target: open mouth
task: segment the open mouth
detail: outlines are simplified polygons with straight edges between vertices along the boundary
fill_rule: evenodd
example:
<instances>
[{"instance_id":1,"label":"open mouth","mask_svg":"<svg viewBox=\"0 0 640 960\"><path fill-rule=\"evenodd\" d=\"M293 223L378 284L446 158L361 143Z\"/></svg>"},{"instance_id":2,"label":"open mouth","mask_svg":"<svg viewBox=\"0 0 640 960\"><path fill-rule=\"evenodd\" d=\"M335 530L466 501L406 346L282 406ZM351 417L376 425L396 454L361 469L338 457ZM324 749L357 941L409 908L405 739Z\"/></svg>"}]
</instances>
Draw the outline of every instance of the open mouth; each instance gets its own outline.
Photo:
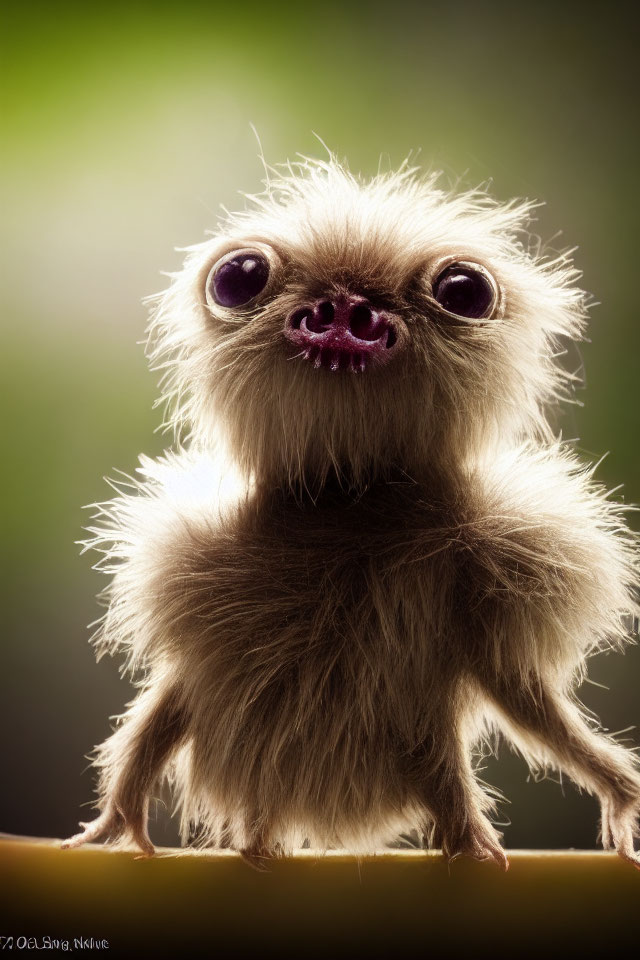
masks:
<instances>
[{"instance_id":1,"label":"open mouth","mask_svg":"<svg viewBox=\"0 0 640 960\"><path fill-rule=\"evenodd\" d=\"M367 358L364 352L324 348L317 346L308 346L301 356L310 361L316 369L322 368L333 371L345 370L355 373L364 373L367 363Z\"/></svg>"},{"instance_id":2,"label":"open mouth","mask_svg":"<svg viewBox=\"0 0 640 960\"><path fill-rule=\"evenodd\" d=\"M363 373L371 363L385 362L395 347L398 339L394 325L389 316L372 309L368 303L350 298L336 303L326 300L294 310L287 319L284 332L286 337L302 349L298 355L311 362L316 369L322 368L333 372L344 371L355 373Z\"/></svg>"}]
</instances>

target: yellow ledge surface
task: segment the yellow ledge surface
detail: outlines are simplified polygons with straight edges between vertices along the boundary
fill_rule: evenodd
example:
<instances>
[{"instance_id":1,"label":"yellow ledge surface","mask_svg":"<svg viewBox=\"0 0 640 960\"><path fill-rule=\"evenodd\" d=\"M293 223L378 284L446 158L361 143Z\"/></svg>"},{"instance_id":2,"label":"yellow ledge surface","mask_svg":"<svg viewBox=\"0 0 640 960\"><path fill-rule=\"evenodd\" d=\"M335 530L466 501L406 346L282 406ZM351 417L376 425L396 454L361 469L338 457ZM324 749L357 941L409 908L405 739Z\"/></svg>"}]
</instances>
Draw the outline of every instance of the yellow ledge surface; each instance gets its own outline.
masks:
<instances>
[{"instance_id":1,"label":"yellow ledge surface","mask_svg":"<svg viewBox=\"0 0 640 960\"><path fill-rule=\"evenodd\" d=\"M112 956L231 956L235 948L241 956L333 956L366 947L375 955L442 956L443 948L462 956L480 956L502 950L509 957L526 956L530 948L570 949L569 956L588 955L633 942L640 934L640 871L611 853L584 851L509 851L510 869L504 874L492 862L480 863L461 858L448 865L438 852L384 850L374 856L356 857L340 850L321 854L307 850L270 864L267 872L253 870L237 854L227 851L183 851L159 848L152 859L138 859L135 851L91 845L75 850L60 850L60 840L41 840L0 834L0 937L12 939L0 941L0 951L25 955L60 944L60 949L107 952Z\"/></svg>"}]
</instances>

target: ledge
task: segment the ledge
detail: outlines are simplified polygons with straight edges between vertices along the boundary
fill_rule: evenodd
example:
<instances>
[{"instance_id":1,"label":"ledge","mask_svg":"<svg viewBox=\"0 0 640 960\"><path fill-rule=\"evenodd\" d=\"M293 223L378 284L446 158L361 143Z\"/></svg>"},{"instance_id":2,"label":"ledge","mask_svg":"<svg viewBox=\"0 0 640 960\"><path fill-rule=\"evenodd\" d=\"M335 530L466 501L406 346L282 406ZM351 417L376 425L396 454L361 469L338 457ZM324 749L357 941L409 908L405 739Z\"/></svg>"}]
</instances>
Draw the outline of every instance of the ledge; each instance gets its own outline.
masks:
<instances>
[{"instance_id":1,"label":"ledge","mask_svg":"<svg viewBox=\"0 0 640 960\"><path fill-rule=\"evenodd\" d=\"M46 944L42 938L93 938L92 953L106 939L110 956L228 956L231 948L246 956L306 957L372 947L391 956L421 947L419 956L429 956L436 947L476 956L502 949L517 957L532 947L571 948L571 953L611 949L640 935L640 872L611 853L584 851L509 851L510 869L505 875L493 864L460 859L448 865L437 852L389 850L359 859L339 850L321 854L306 850L270 865L268 872L257 872L231 851L183 851L159 848L154 859L136 859L136 852L91 845L75 850L60 850L60 841L0 835L0 935L34 937L41 950Z\"/></svg>"}]
</instances>

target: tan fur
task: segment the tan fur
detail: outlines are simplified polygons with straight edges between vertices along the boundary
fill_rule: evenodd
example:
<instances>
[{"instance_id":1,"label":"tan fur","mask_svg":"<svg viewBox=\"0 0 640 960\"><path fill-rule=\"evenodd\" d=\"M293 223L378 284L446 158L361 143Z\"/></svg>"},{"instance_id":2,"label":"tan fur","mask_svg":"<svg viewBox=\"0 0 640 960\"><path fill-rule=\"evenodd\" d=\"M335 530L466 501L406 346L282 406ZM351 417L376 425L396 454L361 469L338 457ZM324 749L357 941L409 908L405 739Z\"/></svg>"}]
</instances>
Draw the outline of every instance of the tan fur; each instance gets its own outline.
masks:
<instances>
[{"instance_id":1,"label":"tan fur","mask_svg":"<svg viewBox=\"0 0 640 960\"><path fill-rule=\"evenodd\" d=\"M131 838L152 853L145 827L149 795L162 774L173 784L185 841L233 846L252 859L290 851L303 844L368 851L413 829L446 852L507 861L489 817L494 800L473 773L471 751L496 723L534 766L556 765L601 799L603 841L631 860L640 801L640 780L634 755L590 726L573 693L590 652L623 643L636 607L637 551L620 509L548 427L546 405L565 394L571 379L556 362L560 337L579 338L584 328L585 302L566 257L549 260L528 253L523 244L530 204L499 205L480 191L449 195L408 169L363 184L334 161L292 167L242 214L229 217L216 236L191 250L182 271L156 305L150 332L151 364L165 369L163 389L178 436L176 449L157 461L141 459L140 478L101 508L90 546L105 553L99 566L112 575L108 609L96 638L100 652L122 653L141 690L113 735L96 750L101 815L68 845L96 837ZM359 375L314 368L283 335L285 317L299 305L342 292L364 296L394 317L399 343L392 359ZM457 320L439 309L430 288L439 264L452 257L480 261L497 281L502 299L495 317L486 321ZM245 246L261 248L271 260L270 284L251 310L215 308L205 298L205 278L221 254Z\"/></svg>"}]
</instances>

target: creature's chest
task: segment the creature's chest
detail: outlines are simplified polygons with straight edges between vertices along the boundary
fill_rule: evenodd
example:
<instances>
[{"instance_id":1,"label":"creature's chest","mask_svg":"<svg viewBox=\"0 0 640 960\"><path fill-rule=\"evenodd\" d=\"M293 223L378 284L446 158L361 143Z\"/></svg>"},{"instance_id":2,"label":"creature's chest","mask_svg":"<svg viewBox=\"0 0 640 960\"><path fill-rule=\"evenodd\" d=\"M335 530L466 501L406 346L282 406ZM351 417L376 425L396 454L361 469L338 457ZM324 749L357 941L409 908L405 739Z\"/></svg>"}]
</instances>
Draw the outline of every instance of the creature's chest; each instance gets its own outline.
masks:
<instances>
[{"instance_id":1,"label":"creature's chest","mask_svg":"<svg viewBox=\"0 0 640 960\"><path fill-rule=\"evenodd\" d=\"M220 535L214 534L183 560L179 582L185 586L182 596L170 601L181 604L181 645L218 679L211 683L224 683L229 672L264 690L270 683L316 688L323 683L344 691L353 683L377 686L422 684L437 658L448 655L460 573L460 553L454 529L429 513L360 503L349 507L338 505L302 509L293 504L269 504L241 513Z\"/></svg>"}]
</instances>

